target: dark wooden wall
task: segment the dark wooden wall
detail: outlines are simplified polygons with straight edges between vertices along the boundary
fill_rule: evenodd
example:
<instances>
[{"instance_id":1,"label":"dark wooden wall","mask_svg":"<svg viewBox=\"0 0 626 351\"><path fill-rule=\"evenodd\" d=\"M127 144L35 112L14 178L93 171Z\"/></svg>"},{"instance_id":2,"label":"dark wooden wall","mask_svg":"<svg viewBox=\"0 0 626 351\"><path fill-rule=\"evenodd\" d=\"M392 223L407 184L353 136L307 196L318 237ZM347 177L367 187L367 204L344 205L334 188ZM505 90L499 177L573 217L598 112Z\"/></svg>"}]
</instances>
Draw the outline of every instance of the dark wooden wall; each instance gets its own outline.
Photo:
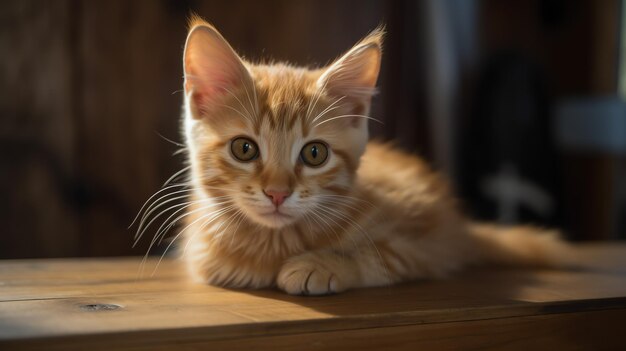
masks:
<instances>
[{"instance_id":1,"label":"dark wooden wall","mask_svg":"<svg viewBox=\"0 0 626 351\"><path fill-rule=\"evenodd\" d=\"M383 1L252 1L97 0L91 1L69 0L47 1L25 0L0 3L0 164L0 234L0 258L144 254L146 243L135 249L131 248L133 231L127 228L139 207L173 173L182 167L181 158L171 156L178 148L158 135L178 141L182 78L181 57L186 31L186 20L192 9L216 25L240 53L251 59L262 57L304 64L326 64L384 21L395 34L414 5L407 1L390 4ZM410 85L399 98L391 87L385 94L392 97L387 105L383 96L375 102L378 117L387 106L401 106L410 110L415 102L402 103L399 99L412 99ZM389 34L389 56L393 58L400 40L412 41ZM393 134L396 124L393 120L388 127L375 126L377 135ZM402 64L384 68L386 76L400 75ZM405 141L409 145L413 132L408 132Z\"/></svg>"},{"instance_id":2,"label":"dark wooden wall","mask_svg":"<svg viewBox=\"0 0 626 351\"><path fill-rule=\"evenodd\" d=\"M129 232L125 229L141 198L158 188L164 174L176 168L174 161L169 159L171 148L156 135L160 132L175 138L180 96L172 95L180 82L179 63L180 41L184 33L183 19L177 20L163 2L90 1L56 1L2 2L2 71L6 76L2 81L1 113L2 117L2 193L9 198L3 202L2 222L10 225L4 229L0 257L101 255L130 253Z\"/></svg>"}]
</instances>

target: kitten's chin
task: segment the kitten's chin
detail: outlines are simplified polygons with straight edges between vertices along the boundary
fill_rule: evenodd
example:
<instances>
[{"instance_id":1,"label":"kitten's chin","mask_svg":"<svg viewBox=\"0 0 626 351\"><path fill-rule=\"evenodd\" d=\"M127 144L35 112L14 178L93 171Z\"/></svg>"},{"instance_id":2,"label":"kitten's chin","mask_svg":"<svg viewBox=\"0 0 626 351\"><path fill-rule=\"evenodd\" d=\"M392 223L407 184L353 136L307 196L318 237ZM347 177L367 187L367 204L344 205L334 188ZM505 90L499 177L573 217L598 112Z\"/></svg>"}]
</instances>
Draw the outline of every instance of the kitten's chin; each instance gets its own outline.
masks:
<instances>
[{"instance_id":1,"label":"kitten's chin","mask_svg":"<svg viewBox=\"0 0 626 351\"><path fill-rule=\"evenodd\" d=\"M273 211L266 213L257 213L253 211L249 211L248 215L253 221L263 226L275 229L278 229L293 224L296 220L296 216L286 214L282 212Z\"/></svg>"}]
</instances>

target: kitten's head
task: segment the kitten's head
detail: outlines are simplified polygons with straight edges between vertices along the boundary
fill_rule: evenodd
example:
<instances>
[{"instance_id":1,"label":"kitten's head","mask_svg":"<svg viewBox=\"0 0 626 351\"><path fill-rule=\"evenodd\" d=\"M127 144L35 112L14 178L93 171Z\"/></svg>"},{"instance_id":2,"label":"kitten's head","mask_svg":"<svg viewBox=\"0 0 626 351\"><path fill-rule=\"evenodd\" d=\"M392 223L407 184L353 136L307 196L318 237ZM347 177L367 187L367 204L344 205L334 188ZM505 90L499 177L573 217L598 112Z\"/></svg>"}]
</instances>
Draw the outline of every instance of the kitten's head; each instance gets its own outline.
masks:
<instances>
[{"instance_id":1,"label":"kitten's head","mask_svg":"<svg viewBox=\"0 0 626 351\"><path fill-rule=\"evenodd\" d=\"M194 19L187 39L184 53L185 91L185 131L193 171L192 180L200 195L213 198L231 209L239 210L250 220L266 227L279 228L307 218L315 221L326 208L342 202L352 186L356 170L368 138L367 117L380 66L383 30L374 31L328 67L313 70L284 64L258 65L243 61L215 28L200 19Z\"/></svg>"}]
</instances>

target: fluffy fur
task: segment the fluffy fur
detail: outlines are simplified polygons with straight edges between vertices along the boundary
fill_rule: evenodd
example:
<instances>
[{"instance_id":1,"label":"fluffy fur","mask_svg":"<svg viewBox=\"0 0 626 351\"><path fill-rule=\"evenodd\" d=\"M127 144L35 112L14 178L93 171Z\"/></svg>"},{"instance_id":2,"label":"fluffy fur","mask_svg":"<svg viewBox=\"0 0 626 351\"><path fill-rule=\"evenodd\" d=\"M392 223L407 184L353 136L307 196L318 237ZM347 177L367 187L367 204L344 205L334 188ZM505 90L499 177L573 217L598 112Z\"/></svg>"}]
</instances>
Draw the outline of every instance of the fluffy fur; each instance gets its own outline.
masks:
<instances>
[{"instance_id":1,"label":"fluffy fur","mask_svg":"<svg viewBox=\"0 0 626 351\"><path fill-rule=\"evenodd\" d=\"M294 67L288 64L253 64L240 58L215 28L198 18L193 18L184 53L185 84L184 133L189 153L192 189L191 201L185 206L184 255L191 275L199 282L238 288L259 288L276 286L290 294L329 294L352 288L385 285L422 278L438 278L472 264L493 263L527 266L561 265L568 255L567 248L554 234L529 227L504 228L473 223L462 215L445 181L419 159L383 144L368 141L367 125L369 108L379 70L382 52L383 30L376 29L328 67L317 69ZM310 141L321 141L329 147L328 161L318 167L309 167L300 159L301 148ZM244 136L258 145L259 157L249 162L237 161L231 150L232 140ZM272 202L271 190L289 194L279 207Z\"/></svg>"}]
</instances>

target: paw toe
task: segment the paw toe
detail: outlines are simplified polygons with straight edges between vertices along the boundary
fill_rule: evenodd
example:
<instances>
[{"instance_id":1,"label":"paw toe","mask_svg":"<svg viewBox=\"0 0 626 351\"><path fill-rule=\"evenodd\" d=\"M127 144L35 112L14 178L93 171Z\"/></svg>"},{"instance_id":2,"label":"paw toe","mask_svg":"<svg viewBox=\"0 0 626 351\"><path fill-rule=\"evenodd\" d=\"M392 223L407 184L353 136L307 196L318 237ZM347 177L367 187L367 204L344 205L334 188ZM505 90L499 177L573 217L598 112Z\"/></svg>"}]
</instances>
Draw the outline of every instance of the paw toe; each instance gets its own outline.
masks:
<instances>
[{"instance_id":1,"label":"paw toe","mask_svg":"<svg viewBox=\"0 0 626 351\"><path fill-rule=\"evenodd\" d=\"M299 268L286 266L280 273L277 281L280 288L290 294L297 295L322 295L337 292L337 280L334 274L327 270L320 267L301 267Z\"/></svg>"}]
</instances>

